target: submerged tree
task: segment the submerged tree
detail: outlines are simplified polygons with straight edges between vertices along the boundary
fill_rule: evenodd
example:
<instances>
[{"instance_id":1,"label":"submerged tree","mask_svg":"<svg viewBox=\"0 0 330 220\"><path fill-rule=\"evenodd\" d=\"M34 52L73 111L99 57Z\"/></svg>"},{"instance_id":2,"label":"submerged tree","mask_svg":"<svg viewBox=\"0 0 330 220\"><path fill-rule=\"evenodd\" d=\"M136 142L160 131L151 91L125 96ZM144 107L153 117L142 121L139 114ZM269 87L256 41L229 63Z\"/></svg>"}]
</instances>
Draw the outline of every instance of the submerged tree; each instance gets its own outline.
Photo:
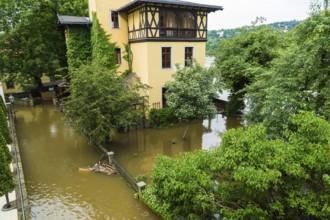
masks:
<instances>
[{"instance_id":1,"label":"submerged tree","mask_svg":"<svg viewBox=\"0 0 330 220\"><path fill-rule=\"evenodd\" d=\"M241 29L241 32L233 38L223 40L218 49L216 55L216 66L219 72L220 77L224 84L224 88L230 90L231 94L229 97L229 102L227 105L227 114L232 115L236 114L244 109L244 96L246 92L245 87L255 81L257 76L268 70L271 66L271 62L279 55L278 49L280 48L282 31L278 29L264 25L255 27L251 30L247 29Z\"/></svg>"},{"instance_id":2,"label":"submerged tree","mask_svg":"<svg viewBox=\"0 0 330 220\"><path fill-rule=\"evenodd\" d=\"M143 198L152 209L158 213L165 219L214 219L214 213L219 214L219 219L330 219L330 164L329 160L330 152L330 123L310 112L301 112L290 118L291 127L286 132L286 138L269 139L266 129L263 125L252 126L245 130L242 128L229 130L222 135L222 142L219 148L207 151L202 151L191 153L186 153L177 158L159 157L152 173L152 182L143 193Z\"/></svg>"},{"instance_id":3,"label":"submerged tree","mask_svg":"<svg viewBox=\"0 0 330 220\"><path fill-rule=\"evenodd\" d=\"M215 77L214 72L208 69L202 67L196 63L192 63L191 67L179 68L176 73L174 81L166 83L166 88L168 89L165 95L166 96L167 104L170 108L173 108L176 116L180 121L184 122L188 122L197 119L203 119L207 117L211 117L215 114L216 110L214 105L212 99L216 97L217 88L214 82Z\"/></svg>"},{"instance_id":4,"label":"submerged tree","mask_svg":"<svg viewBox=\"0 0 330 220\"><path fill-rule=\"evenodd\" d=\"M286 50L282 52L282 56L274 62L273 68L259 77L248 89L247 99L249 102L249 110L247 117L249 124L256 124L262 122L268 129L268 133L274 136L283 134L290 124L288 120L289 115L294 114L300 110L304 110L313 111L330 119L330 73L329 69L330 61L330 47L329 43L330 39L330 14L322 12L314 12L312 16L298 25L287 38L290 46Z\"/></svg>"},{"instance_id":5,"label":"submerged tree","mask_svg":"<svg viewBox=\"0 0 330 220\"><path fill-rule=\"evenodd\" d=\"M66 104L67 115L71 120L75 128L95 141L104 141L109 135L113 135L117 128L121 126L122 127L127 128L141 116L141 112L133 109L132 104L138 100L138 94L136 90L127 87L125 82L122 78L117 76L116 69L109 69L97 62L93 62L90 64L81 66L73 71L71 75L71 83L70 90L71 94Z\"/></svg>"}]
</instances>

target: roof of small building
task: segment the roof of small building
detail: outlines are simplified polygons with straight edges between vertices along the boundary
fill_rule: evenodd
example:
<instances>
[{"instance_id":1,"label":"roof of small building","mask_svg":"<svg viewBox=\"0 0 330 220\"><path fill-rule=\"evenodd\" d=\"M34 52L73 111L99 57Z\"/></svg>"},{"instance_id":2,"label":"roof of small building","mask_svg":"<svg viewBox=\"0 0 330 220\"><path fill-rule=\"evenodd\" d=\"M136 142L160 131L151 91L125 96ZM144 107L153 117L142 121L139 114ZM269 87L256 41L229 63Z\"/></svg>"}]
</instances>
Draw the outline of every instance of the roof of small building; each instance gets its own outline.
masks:
<instances>
[{"instance_id":1,"label":"roof of small building","mask_svg":"<svg viewBox=\"0 0 330 220\"><path fill-rule=\"evenodd\" d=\"M176 0L134 0L116 10L120 12L123 11L127 11L143 3L151 3L168 5L175 6L173 5L186 6L196 8L203 8L207 10L209 12L214 12L219 10L223 10L223 7L221 6L210 5L204 4L195 3L186 1Z\"/></svg>"},{"instance_id":2,"label":"roof of small building","mask_svg":"<svg viewBox=\"0 0 330 220\"><path fill-rule=\"evenodd\" d=\"M89 17L72 16L64 15L57 15L58 19L60 24L65 25L91 25L92 23Z\"/></svg>"}]
</instances>

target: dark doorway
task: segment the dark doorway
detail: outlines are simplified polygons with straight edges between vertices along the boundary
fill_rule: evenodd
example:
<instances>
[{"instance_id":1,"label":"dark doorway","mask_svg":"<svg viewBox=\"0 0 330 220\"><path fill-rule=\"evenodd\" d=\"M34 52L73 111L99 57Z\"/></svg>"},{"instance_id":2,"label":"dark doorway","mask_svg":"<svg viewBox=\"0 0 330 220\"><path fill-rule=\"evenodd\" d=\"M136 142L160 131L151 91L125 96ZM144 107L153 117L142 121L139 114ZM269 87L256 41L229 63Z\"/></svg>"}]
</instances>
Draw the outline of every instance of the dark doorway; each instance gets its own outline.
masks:
<instances>
[{"instance_id":1,"label":"dark doorway","mask_svg":"<svg viewBox=\"0 0 330 220\"><path fill-rule=\"evenodd\" d=\"M167 106L167 101L165 95L166 91L167 93L167 88L163 87L162 88L162 108L166 108Z\"/></svg>"}]
</instances>

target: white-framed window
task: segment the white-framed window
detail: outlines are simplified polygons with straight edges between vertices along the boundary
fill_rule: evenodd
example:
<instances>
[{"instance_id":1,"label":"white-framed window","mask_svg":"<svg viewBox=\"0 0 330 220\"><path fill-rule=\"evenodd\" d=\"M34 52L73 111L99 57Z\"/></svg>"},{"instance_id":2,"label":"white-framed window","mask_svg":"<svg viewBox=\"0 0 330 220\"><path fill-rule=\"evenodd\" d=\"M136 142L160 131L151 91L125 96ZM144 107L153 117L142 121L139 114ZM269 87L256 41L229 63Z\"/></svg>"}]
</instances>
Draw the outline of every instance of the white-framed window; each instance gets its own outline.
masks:
<instances>
[{"instance_id":1,"label":"white-framed window","mask_svg":"<svg viewBox=\"0 0 330 220\"><path fill-rule=\"evenodd\" d=\"M161 50L162 68L164 69L169 68L171 68L172 63L171 65L172 48L170 47L162 47Z\"/></svg>"}]
</instances>

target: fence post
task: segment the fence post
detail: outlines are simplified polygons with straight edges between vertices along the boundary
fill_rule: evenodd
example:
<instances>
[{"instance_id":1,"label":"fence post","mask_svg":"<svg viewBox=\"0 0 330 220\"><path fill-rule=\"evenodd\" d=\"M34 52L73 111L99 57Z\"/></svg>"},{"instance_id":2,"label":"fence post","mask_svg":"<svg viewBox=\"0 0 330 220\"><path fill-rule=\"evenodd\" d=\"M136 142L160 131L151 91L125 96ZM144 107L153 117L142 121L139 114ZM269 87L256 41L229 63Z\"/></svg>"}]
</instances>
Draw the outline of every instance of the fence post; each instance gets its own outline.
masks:
<instances>
[{"instance_id":1,"label":"fence post","mask_svg":"<svg viewBox=\"0 0 330 220\"><path fill-rule=\"evenodd\" d=\"M111 152L107 152L108 157L109 161L109 165L112 165L113 164L114 152L110 151Z\"/></svg>"},{"instance_id":2,"label":"fence post","mask_svg":"<svg viewBox=\"0 0 330 220\"><path fill-rule=\"evenodd\" d=\"M137 183L138 189L138 193L140 201L142 197L142 190L145 188L146 184L144 181L141 181Z\"/></svg>"}]
</instances>

